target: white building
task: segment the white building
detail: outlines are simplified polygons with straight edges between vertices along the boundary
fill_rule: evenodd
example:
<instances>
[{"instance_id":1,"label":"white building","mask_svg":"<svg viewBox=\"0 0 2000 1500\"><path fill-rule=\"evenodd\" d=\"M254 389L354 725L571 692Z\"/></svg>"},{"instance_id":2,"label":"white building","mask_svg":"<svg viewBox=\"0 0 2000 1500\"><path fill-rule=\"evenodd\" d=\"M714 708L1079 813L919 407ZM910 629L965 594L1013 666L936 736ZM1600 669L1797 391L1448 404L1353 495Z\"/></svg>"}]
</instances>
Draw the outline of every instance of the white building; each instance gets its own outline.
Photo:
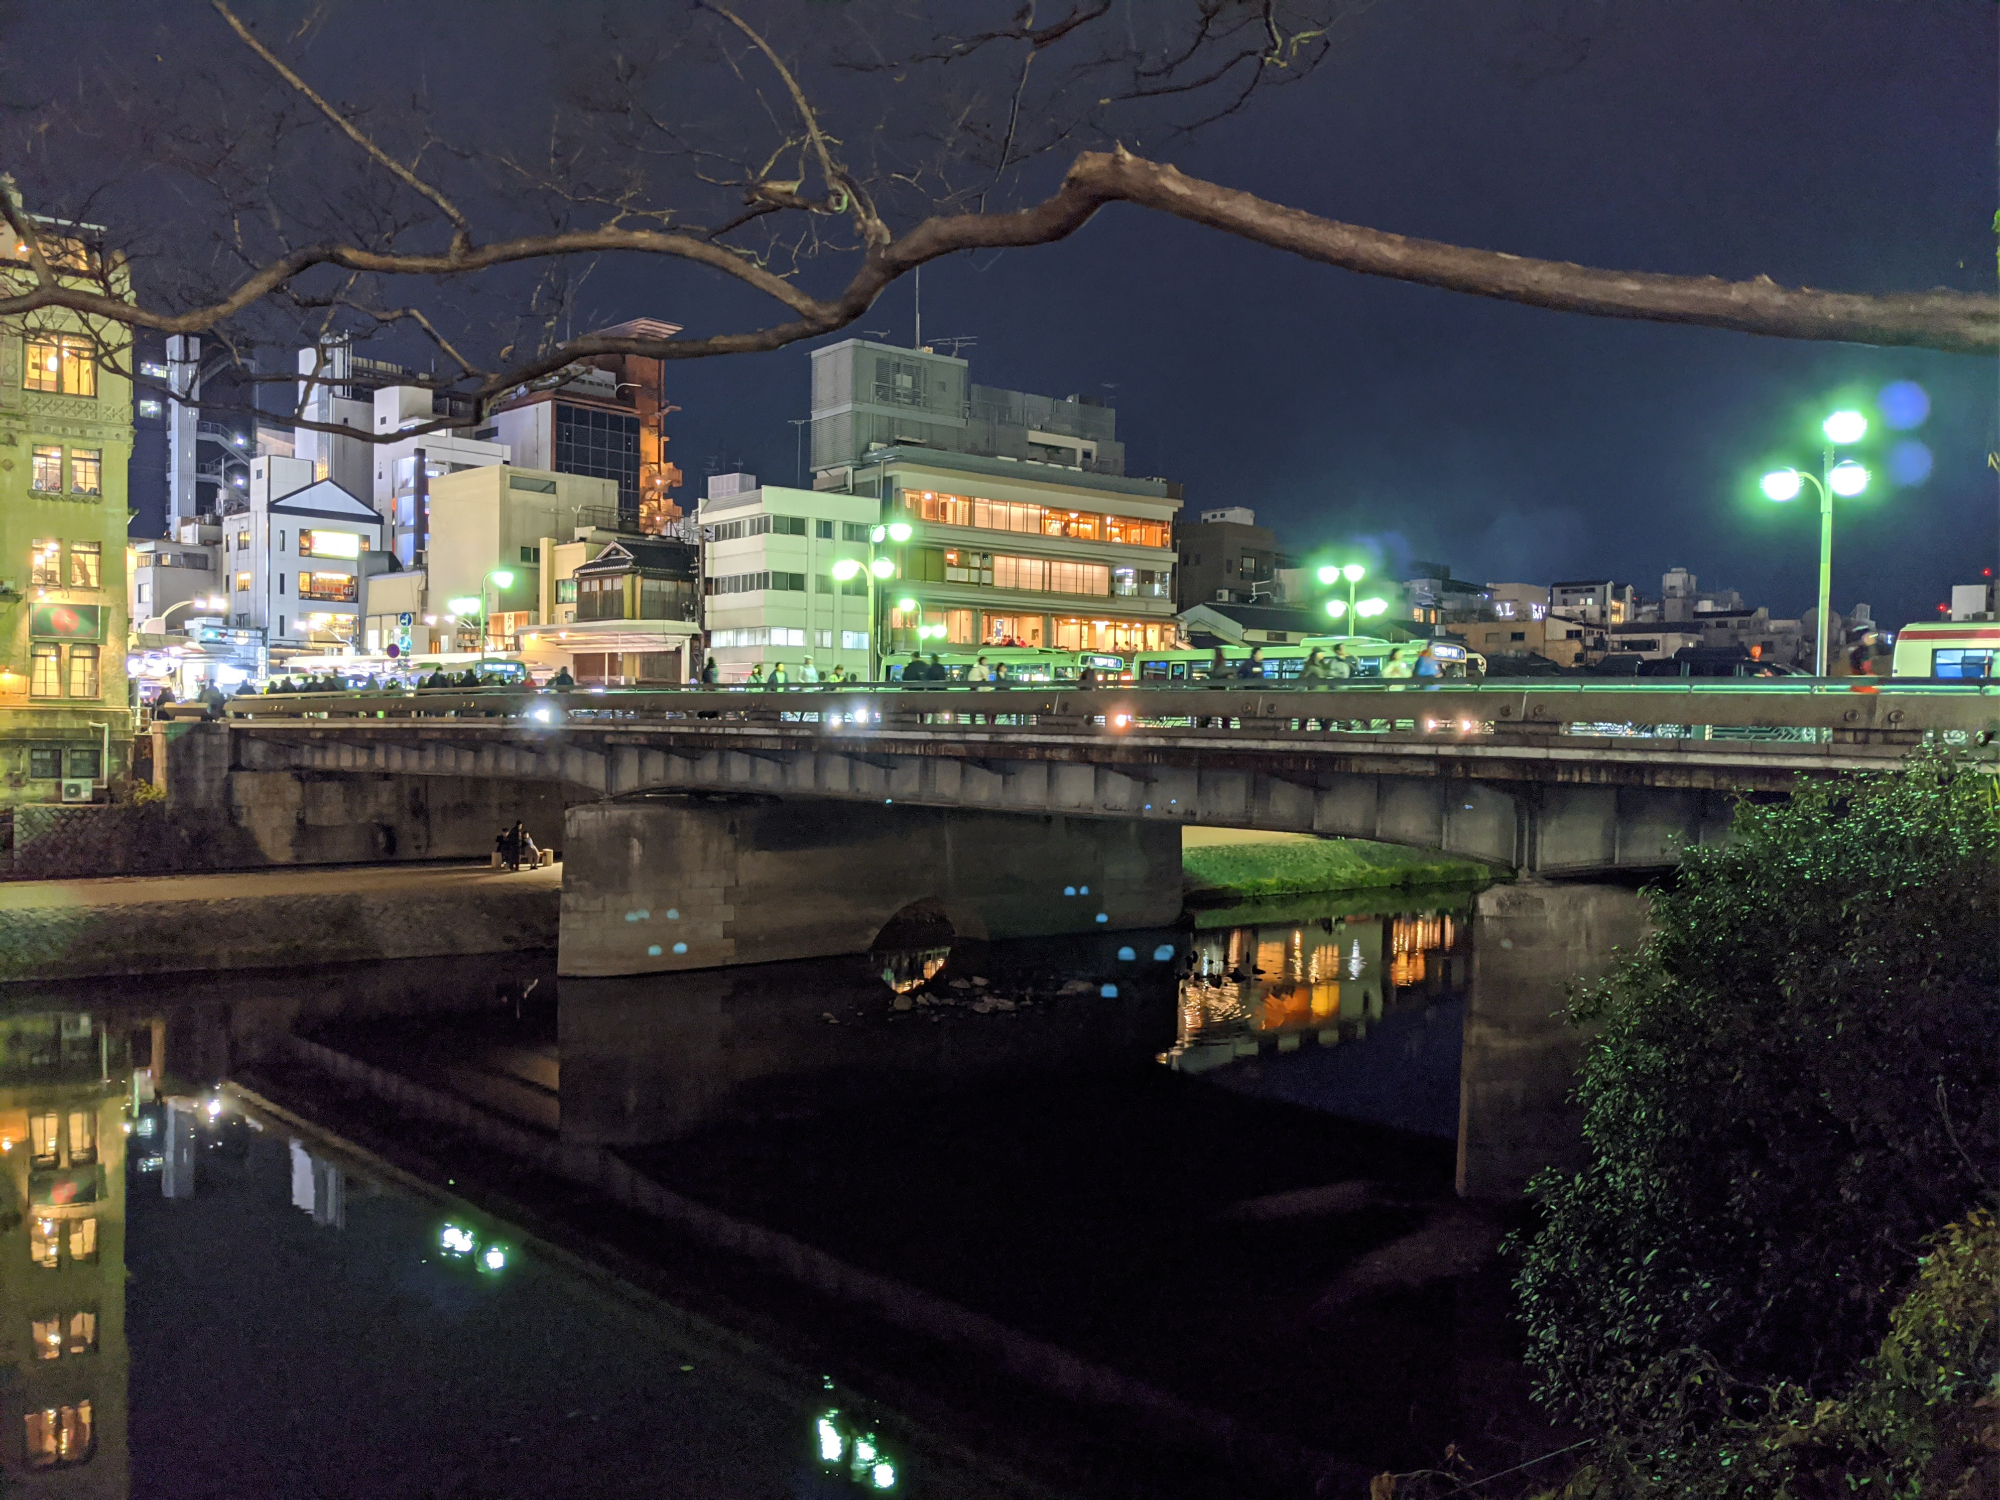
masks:
<instances>
[{"instance_id":1,"label":"white building","mask_svg":"<svg viewBox=\"0 0 2000 1500\"><path fill-rule=\"evenodd\" d=\"M705 536L704 623L709 633L709 649L723 681L743 681L754 665L783 662L794 679L809 656L823 677L837 664L864 678L870 673L869 591L863 578L837 583L830 570L843 557L865 564L870 554L868 535L879 519L880 502L869 495L757 485L754 475L713 475L698 514ZM893 582L878 586L878 604Z\"/></svg>"},{"instance_id":2,"label":"white building","mask_svg":"<svg viewBox=\"0 0 2000 1500\"><path fill-rule=\"evenodd\" d=\"M364 553L380 550L384 522L374 509L330 480L315 480L311 461L262 455L252 461L248 511L223 517L220 560L234 626L262 631L273 654L354 643L358 635Z\"/></svg>"}]
</instances>

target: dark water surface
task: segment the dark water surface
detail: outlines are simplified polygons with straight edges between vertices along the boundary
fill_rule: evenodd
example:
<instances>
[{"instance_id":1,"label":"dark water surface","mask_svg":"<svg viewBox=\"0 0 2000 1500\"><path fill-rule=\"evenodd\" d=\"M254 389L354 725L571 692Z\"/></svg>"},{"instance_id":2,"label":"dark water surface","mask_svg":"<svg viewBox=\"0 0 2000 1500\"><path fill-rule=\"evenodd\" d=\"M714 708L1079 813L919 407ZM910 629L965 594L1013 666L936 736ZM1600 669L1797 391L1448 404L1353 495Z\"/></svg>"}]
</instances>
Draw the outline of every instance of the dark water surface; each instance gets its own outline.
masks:
<instances>
[{"instance_id":1,"label":"dark water surface","mask_svg":"<svg viewBox=\"0 0 2000 1500\"><path fill-rule=\"evenodd\" d=\"M1632 933L1632 893L1601 887L1312 899L1194 916L1175 929L1016 945L911 946L859 958L618 981L557 981L542 958L398 964L11 995L0 1126L25 1218L0 1286L16 1305L4 1463L35 1494L90 1496L970 1495L1155 1493L1138 1468L1066 1464L1061 1435L1001 1406L956 1424L972 1393L924 1376L921 1420L871 1398L898 1357L863 1333L831 1370L701 1332L647 1296L552 1249L450 1182L414 1182L328 1133L205 1103L220 1079L289 1080L282 1037L296 1031L548 1139L607 1149L675 1191L1030 1334L1290 1446L1362 1467L1415 1467L1458 1441L1497 1461L1545 1437L1525 1406L1494 1248L1518 1179L1568 1148L1560 1101L1577 1041L1553 1021L1565 976ZM192 1195L166 1196L164 1111L144 1101L153 1075L202 1091ZM96 1150L31 1165L37 1117L92 1117ZM349 1099L351 1127L425 1150L424 1126ZM36 1359L39 1329L92 1311L95 1348ZM95 1260L69 1255L69 1219L96 1218ZM1171 1454L1173 1435L1123 1431L1114 1415L1105 1438ZM1288 1492L1246 1469L1230 1483L1242 1494ZM493 1183L515 1169L456 1157Z\"/></svg>"}]
</instances>

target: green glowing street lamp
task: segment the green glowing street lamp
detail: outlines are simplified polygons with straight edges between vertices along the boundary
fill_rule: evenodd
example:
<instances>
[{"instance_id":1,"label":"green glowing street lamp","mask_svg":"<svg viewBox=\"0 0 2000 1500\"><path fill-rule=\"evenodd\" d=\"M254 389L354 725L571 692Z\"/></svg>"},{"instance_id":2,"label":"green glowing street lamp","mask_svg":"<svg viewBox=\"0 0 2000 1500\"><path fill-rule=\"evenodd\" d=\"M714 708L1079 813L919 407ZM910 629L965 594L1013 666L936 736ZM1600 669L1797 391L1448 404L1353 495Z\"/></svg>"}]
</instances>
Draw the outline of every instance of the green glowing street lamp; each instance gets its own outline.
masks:
<instances>
[{"instance_id":1,"label":"green glowing street lamp","mask_svg":"<svg viewBox=\"0 0 2000 1500\"><path fill-rule=\"evenodd\" d=\"M893 578L897 571L895 562L891 558L872 555L875 548L887 542L901 543L909 540L914 531L907 523L896 522L872 527L869 538L871 556L867 562L852 557L836 559L830 566L830 574L835 581L845 583L863 577L867 585L869 680L879 679L880 633L876 600L876 586ZM898 600L898 608L914 610L915 600Z\"/></svg>"},{"instance_id":2,"label":"green glowing street lamp","mask_svg":"<svg viewBox=\"0 0 2000 1500\"><path fill-rule=\"evenodd\" d=\"M1357 562L1341 566L1329 565L1318 568L1317 578L1324 585L1332 586L1343 579L1347 583L1348 598L1344 600L1334 599L1328 600L1325 607L1329 616L1336 620L1345 619L1367 618L1385 611L1388 606L1380 600L1356 601L1355 595L1359 583L1367 574L1367 568ZM1379 606L1370 610L1369 605Z\"/></svg>"},{"instance_id":3,"label":"green glowing street lamp","mask_svg":"<svg viewBox=\"0 0 2000 1500\"><path fill-rule=\"evenodd\" d=\"M1865 492L1871 478L1866 466L1850 458L1835 461L1835 448L1859 443L1868 431L1868 419L1857 410L1845 409L1831 413L1821 425L1826 444L1822 451L1822 472L1817 476L1795 468L1781 468L1765 474L1759 484L1765 497L1780 503L1795 500L1809 483L1819 492L1821 517L1820 552L1815 651L1815 677L1826 677L1830 646L1831 582L1834 497L1853 498Z\"/></svg>"}]
</instances>

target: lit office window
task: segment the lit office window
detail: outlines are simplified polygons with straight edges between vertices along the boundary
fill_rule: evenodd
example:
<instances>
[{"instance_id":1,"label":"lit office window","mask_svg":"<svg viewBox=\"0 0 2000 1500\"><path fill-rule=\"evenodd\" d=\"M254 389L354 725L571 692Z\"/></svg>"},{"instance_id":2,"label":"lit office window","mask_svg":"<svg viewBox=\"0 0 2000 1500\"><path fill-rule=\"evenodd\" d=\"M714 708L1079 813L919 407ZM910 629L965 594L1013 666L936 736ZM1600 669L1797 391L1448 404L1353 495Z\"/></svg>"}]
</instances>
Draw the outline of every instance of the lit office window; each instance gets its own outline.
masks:
<instances>
[{"instance_id":1,"label":"lit office window","mask_svg":"<svg viewBox=\"0 0 2000 1500\"><path fill-rule=\"evenodd\" d=\"M62 448L58 445L35 445L32 452L31 486L35 491L47 493L59 493L62 488Z\"/></svg>"},{"instance_id":2,"label":"lit office window","mask_svg":"<svg viewBox=\"0 0 2000 1500\"><path fill-rule=\"evenodd\" d=\"M30 563L30 583L35 586L58 587L62 585L61 562L61 542L55 538L35 539L32 545Z\"/></svg>"},{"instance_id":3,"label":"lit office window","mask_svg":"<svg viewBox=\"0 0 2000 1500\"><path fill-rule=\"evenodd\" d=\"M60 1117L55 1111L40 1111L29 1116L29 1124L31 1148L30 1159L31 1165L37 1167L52 1167L60 1164Z\"/></svg>"},{"instance_id":4,"label":"lit office window","mask_svg":"<svg viewBox=\"0 0 2000 1500\"><path fill-rule=\"evenodd\" d=\"M28 336L25 344L24 385L26 389L83 397L94 397L97 391L96 364L92 347L87 339L60 335Z\"/></svg>"},{"instance_id":5,"label":"lit office window","mask_svg":"<svg viewBox=\"0 0 2000 1500\"><path fill-rule=\"evenodd\" d=\"M42 1269L56 1269L60 1266L61 1227L56 1220L43 1218L32 1222L30 1237L31 1264Z\"/></svg>"},{"instance_id":6,"label":"lit office window","mask_svg":"<svg viewBox=\"0 0 2000 1500\"><path fill-rule=\"evenodd\" d=\"M101 586L102 543L95 541L73 541L70 545L70 587L97 589Z\"/></svg>"},{"instance_id":7,"label":"lit office window","mask_svg":"<svg viewBox=\"0 0 2000 1500\"><path fill-rule=\"evenodd\" d=\"M94 1216L68 1220L68 1252L71 1262L81 1264L95 1263L97 1256L97 1222Z\"/></svg>"},{"instance_id":8,"label":"lit office window","mask_svg":"<svg viewBox=\"0 0 2000 1500\"><path fill-rule=\"evenodd\" d=\"M59 647L53 643L35 643L31 649L30 694L37 697L61 697L61 664Z\"/></svg>"},{"instance_id":9,"label":"lit office window","mask_svg":"<svg viewBox=\"0 0 2000 1500\"><path fill-rule=\"evenodd\" d=\"M71 1166L93 1164L96 1160L98 1119L93 1111L71 1111L68 1118L68 1159Z\"/></svg>"},{"instance_id":10,"label":"lit office window","mask_svg":"<svg viewBox=\"0 0 2000 1500\"><path fill-rule=\"evenodd\" d=\"M94 1445L91 1401L83 1400L71 1405L39 1409L25 1414L25 1460L31 1470L81 1464L90 1458Z\"/></svg>"},{"instance_id":11,"label":"lit office window","mask_svg":"<svg viewBox=\"0 0 2000 1500\"><path fill-rule=\"evenodd\" d=\"M71 493L94 495L101 494L102 468L102 450L70 450Z\"/></svg>"},{"instance_id":12,"label":"lit office window","mask_svg":"<svg viewBox=\"0 0 2000 1500\"><path fill-rule=\"evenodd\" d=\"M69 680L68 696L80 699L94 699L100 697L99 651L97 646L78 646L70 647Z\"/></svg>"}]
</instances>

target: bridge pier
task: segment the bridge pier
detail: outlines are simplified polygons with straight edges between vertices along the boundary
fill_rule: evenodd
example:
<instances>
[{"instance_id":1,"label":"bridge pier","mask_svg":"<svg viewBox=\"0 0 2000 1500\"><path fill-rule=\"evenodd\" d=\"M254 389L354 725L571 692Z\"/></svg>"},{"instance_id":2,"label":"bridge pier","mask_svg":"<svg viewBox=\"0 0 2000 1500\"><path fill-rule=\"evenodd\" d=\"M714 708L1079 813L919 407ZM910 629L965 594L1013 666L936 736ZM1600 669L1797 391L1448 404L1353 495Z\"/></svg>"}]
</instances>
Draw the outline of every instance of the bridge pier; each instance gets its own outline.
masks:
<instances>
[{"instance_id":1,"label":"bridge pier","mask_svg":"<svg viewBox=\"0 0 2000 1500\"><path fill-rule=\"evenodd\" d=\"M755 795L669 794L574 805L566 817L559 970L565 976L634 975L867 952L889 919L919 902L944 915L959 936L994 940L1163 926L1175 921L1182 905L1179 826L1142 821L775 798Z\"/></svg>"}]
</instances>

